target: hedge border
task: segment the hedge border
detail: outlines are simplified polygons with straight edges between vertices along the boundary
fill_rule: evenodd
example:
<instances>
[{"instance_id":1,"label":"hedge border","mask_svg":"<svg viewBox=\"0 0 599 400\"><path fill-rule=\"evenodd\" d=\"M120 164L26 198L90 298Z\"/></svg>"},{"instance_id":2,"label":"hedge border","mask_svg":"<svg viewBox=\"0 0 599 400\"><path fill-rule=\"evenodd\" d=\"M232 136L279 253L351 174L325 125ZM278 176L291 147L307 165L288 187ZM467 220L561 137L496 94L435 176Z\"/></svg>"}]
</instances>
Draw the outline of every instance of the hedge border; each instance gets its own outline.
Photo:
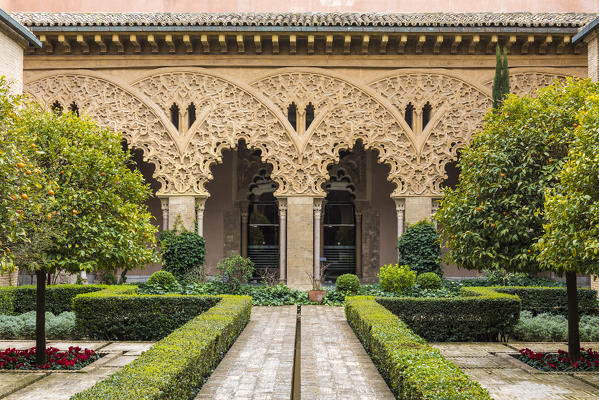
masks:
<instances>
[{"instance_id":1,"label":"hedge border","mask_svg":"<svg viewBox=\"0 0 599 400\"><path fill-rule=\"evenodd\" d=\"M522 302L522 310L530 311L534 314L538 314L546 312L563 315L567 313L568 302L567 297L567 289L564 287L546 287L524 286L492 286L488 288L502 293L518 295ZM590 314L595 313L597 306L597 291L593 289L578 287L578 305L580 314Z\"/></svg>"},{"instance_id":2,"label":"hedge border","mask_svg":"<svg viewBox=\"0 0 599 400\"><path fill-rule=\"evenodd\" d=\"M221 299L216 305L179 328L157 343L132 363L86 390L71 397L71 400L81 400L126 399L131 400L184 399L191 398L202 385L249 322L251 310L251 296L215 296Z\"/></svg>"},{"instance_id":3,"label":"hedge border","mask_svg":"<svg viewBox=\"0 0 599 400\"><path fill-rule=\"evenodd\" d=\"M370 296L346 297L345 312L347 320L396 397L405 400L438 400L442 399L461 400L491 400L489 393L477 382L471 379L455 365L444 358L438 350L428 345L424 340L409 329L405 323Z\"/></svg>"}]
</instances>

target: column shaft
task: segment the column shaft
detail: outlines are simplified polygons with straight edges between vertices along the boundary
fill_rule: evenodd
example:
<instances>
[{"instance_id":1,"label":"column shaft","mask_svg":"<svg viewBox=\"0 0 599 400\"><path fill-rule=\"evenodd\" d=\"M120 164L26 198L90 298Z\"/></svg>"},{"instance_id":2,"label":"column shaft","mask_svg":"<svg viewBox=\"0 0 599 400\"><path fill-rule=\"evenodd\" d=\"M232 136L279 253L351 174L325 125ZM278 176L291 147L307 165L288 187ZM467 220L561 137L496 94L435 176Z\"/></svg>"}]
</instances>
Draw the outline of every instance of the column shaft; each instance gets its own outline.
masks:
<instances>
[{"instance_id":1,"label":"column shaft","mask_svg":"<svg viewBox=\"0 0 599 400\"><path fill-rule=\"evenodd\" d=\"M197 233L200 236L204 236L203 222L205 207L205 203L207 199L207 197L200 197L196 198L197 202L196 207Z\"/></svg>"},{"instance_id":2,"label":"column shaft","mask_svg":"<svg viewBox=\"0 0 599 400\"><path fill-rule=\"evenodd\" d=\"M247 203L241 203L240 208L241 206L241 254L244 258L248 256L248 207Z\"/></svg>"},{"instance_id":3,"label":"column shaft","mask_svg":"<svg viewBox=\"0 0 599 400\"><path fill-rule=\"evenodd\" d=\"M313 245L314 249L313 260L313 285L315 289L319 289L321 286L321 280L320 257L321 251L320 247L321 243L321 223L322 205L323 199L319 198L315 198L313 208L313 228L314 236Z\"/></svg>"},{"instance_id":4,"label":"column shaft","mask_svg":"<svg viewBox=\"0 0 599 400\"><path fill-rule=\"evenodd\" d=\"M287 242L286 238L287 230L287 206L286 199L279 199L278 202L279 214L280 222L279 229L280 227L279 238L279 282L285 283L287 279L286 275L287 269L287 262L286 258L287 252Z\"/></svg>"}]
</instances>

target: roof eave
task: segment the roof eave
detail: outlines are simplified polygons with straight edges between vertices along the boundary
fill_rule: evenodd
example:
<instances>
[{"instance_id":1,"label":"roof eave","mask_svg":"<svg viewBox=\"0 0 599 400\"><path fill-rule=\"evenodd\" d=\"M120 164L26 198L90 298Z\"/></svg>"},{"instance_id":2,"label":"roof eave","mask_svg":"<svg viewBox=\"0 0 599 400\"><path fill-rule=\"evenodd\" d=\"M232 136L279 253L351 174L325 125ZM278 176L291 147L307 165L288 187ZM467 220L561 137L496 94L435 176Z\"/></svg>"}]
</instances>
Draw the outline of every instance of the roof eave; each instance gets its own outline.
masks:
<instances>
[{"instance_id":1,"label":"roof eave","mask_svg":"<svg viewBox=\"0 0 599 400\"><path fill-rule=\"evenodd\" d=\"M599 17L598 17L583 27L573 38L573 43L576 43L582 40L592 33L595 29L599 29Z\"/></svg>"},{"instance_id":2,"label":"roof eave","mask_svg":"<svg viewBox=\"0 0 599 400\"><path fill-rule=\"evenodd\" d=\"M17 35L23 39L32 46L36 48L42 48L42 44L40 40L28 29L22 25L14 19L7 13L4 10L0 9L0 21L10 29Z\"/></svg>"}]
</instances>

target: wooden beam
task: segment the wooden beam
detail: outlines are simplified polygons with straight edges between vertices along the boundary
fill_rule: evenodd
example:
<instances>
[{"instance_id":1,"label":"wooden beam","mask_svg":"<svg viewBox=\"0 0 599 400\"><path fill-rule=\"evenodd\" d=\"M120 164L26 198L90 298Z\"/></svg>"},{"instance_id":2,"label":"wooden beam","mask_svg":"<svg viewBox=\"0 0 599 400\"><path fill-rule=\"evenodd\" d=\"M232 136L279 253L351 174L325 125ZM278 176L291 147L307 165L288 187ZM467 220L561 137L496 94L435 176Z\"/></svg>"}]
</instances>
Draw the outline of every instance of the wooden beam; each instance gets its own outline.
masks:
<instances>
[{"instance_id":1,"label":"wooden beam","mask_svg":"<svg viewBox=\"0 0 599 400\"><path fill-rule=\"evenodd\" d=\"M362 36L362 48L361 50L362 54L368 54L369 50L370 36L367 34L366 34Z\"/></svg>"},{"instance_id":2,"label":"wooden beam","mask_svg":"<svg viewBox=\"0 0 599 400\"><path fill-rule=\"evenodd\" d=\"M440 52L440 48L442 44L444 39L443 35L437 35L434 45L433 52L435 54L439 54Z\"/></svg>"},{"instance_id":3,"label":"wooden beam","mask_svg":"<svg viewBox=\"0 0 599 400\"><path fill-rule=\"evenodd\" d=\"M279 54L279 36L277 35L272 35L271 39L272 43L272 48L273 54Z\"/></svg>"},{"instance_id":4,"label":"wooden beam","mask_svg":"<svg viewBox=\"0 0 599 400\"><path fill-rule=\"evenodd\" d=\"M546 54L547 50L547 49L552 43L552 35L548 35L544 38L546 39L540 44L539 49L539 54Z\"/></svg>"},{"instance_id":5,"label":"wooden beam","mask_svg":"<svg viewBox=\"0 0 599 400\"><path fill-rule=\"evenodd\" d=\"M157 53L159 52L158 43L157 43L153 34L149 34L147 37L147 40L151 47L152 53Z\"/></svg>"},{"instance_id":6,"label":"wooden beam","mask_svg":"<svg viewBox=\"0 0 599 400\"><path fill-rule=\"evenodd\" d=\"M389 37L387 34L385 34L381 36L380 46L379 50L381 54L386 54L387 50L388 43Z\"/></svg>"},{"instance_id":7,"label":"wooden beam","mask_svg":"<svg viewBox=\"0 0 599 400\"><path fill-rule=\"evenodd\" d=\"M76 40L80 47L83 54L89 54L89 45L82 34L77 34L76 39Z\"/></svg>"},{"instance_id":8,"label":"wooden beam","mask_svg":"<svg viewBox=\"0 0 599 400\"><path fill-rule=\"evenodd\" d=\"M508 54L511 53L511 48L516 44L517 40L517 39L516 35L510 35L507 42L506 41L505 47Z\"/></svg>"},{"instance_id":9,"label":"wooden beam","mask_svg":"<svg viewBox=\"0 0 599 400\"><path fill-rule=\"evenodd\" d=\"M401 35L398 45L398 54L404 54L405 50L405 46L408 38L407 35Z\"/></svg>"},{"instance_id":10,"label":"wooden beam","mask_svg":"<svg viewBox=\"0 0 599 400\"><path fill-rule=\"evenodd\" d=\"M129 41L131 44L135 53L140 53L141 51L141 45L138 39L137 38L136 34L130 34L129 39Z\"/></svg>"},{"instance_id":11,"label":"wooden beam","mask_svg":"<svg viewBox=\"0 0 599 400\"><path fill-rule=\"evenodd\" d=\"M289 39L290 43L290 45L289 50L290 54L295 54L297 49L297 38L295 34L291 34Z\"/></svg>"},{"instance_id":12,"label":"wooden beam","mask_svg":"<svg viewBox=\"0 0 599 400\"><path fill-rule=\"evenodd\" d=\"M422 54L423 50L423 47L426 41L426 36L424 35L420 35L418 38L418 40L416 46L416 54Z\"/></svg>"},{"instance_id":13,"label":"wooden beam","mask_svg":"<svg viewBox=\"0 0 599 400\"><path fill-rule=\"evenodd\" d=\"M182 38L183 43L185 47L187 53L193 53L193 44L192 42L189 34L184 34Z\"/></svg>"},{"instance_id":14,"label":"wooden beam","mask_svg":"<svg viewBox=\"0 0 599 400\"><path fill-rule=\"evenodd\" d=\"M105 54L107 52L107 48L106 44L103 40L101 35L100 34L96 34L95 36L94 34L94 41L99 47L100 52L101 54Z\"/></svg>"},{"instance_id":15,"label":"wooden beam","mask_svg":"<svg viewBox=\"0 0 599 400\"><path fill-rule=\"evenodd\" d=\"M262 52L262 48L261 35L254 35L254 42L255 50L257 54L261 54Z\"/></svg>"},{"instance_id":16,"label":"wooden beam","mask_svg":"<svg viewBox=\"0 0 599 400\"><path fill-rule=\"evenodd\" d=\"M169 54L170 52L172 54L176 52L176 48L174 40L172 34L166 34L165 37L165 42L169 50Z\"/></svg>"},{"instance_id":17,"label":"wooden beam","mask_svg":"<svg viewBox=\"0 0 599 400\"><path fill-rule=\"evenodd\" d=\"M203 48L203 52L206 53L210 53L210 44L208 39L207 34L202 34L201 37L201 43Z\"/></svg>"},{"instance_id":18,"label":"wooden beam","mask_svg":"<svg viewBox=\"0 0 599 400\"><path fill-rule=\"evenodd\" d=\"M562 38L562 39L559 43L556 48L556 54L563 54L565 47L571 44L571 36L567 35Z\"/></svg>"},{"instance_id":19,"label":"wooden beam","mask_svg":"<svg viewBox=\"0 0 599 400\"><path fill-rule=\"evenodd\" d=\"M238 53L242 54L245 53L244 38L243 34L238 34L236 35L237 49Z\"/></svg>"},{"instance_id":20,"label":"wooden beam","mask_svg":"<svg viewBox=\"0 0 599 400\"><path fill-rule=\"evenodd\" d=\"M62 47L64 51L65 54L70 54L71 52L71 48L70 43L64 34L59 34L58 37L58 41Z\"/></svg>"},{"instance_id":21,"label":"wooden beam","mask_svg":"<svg viewBox=\"0 0 599 400\"><path fill-rule=\"evenodd\" d=\"M349 55L351 52L351 35L345 35L344 38L344 54Z\"/></svg>"},{"instance_id":22,"label":"wooden beam","mask_svg":"<svg viewBox=\"0 0 599 400\"><path fill-rule=\"evenodd\" d=\"M46 51L47 54L49 54L53 53L53 46L46 35L43 34L39 36L40 40L42 43L43 47Z\"/></svg>"},{"instance_id":23,"label":"wooden beam","mask_svg":"<svg viewBox=\"0 0 599 400\"><path fill-rule=\"evenodd\" d=\"M116 46L118 54L123 54L124 52L124 47L123 43L120 39L119 35L117 34L113 34L112 37L112 41L115 46Z\"/></svg>"},{"instance_id":24,"label":"wooden beam","mask_svg":"<svg viewBox=\"0 0 599 400\"><path fill-rule=\"evenodd\" d=\"M471 54L475 54L476 48L480 41L480 37L477 33L476 35L473 35L472 40L469 45L468 53Z\"/></svg>"},{"instance_id":25,"label":"wooden beam","mask_svg":"<svg viewBox=\"0 0 599 400\"><path fill-rule=\"evenodd\" d=\"M226 35L224 34L219 34L218 39L221 53L227 53L228 51L226 39Z\"/></svg>"},{"instance_id":26,"label":"wooden beam","mask_svg":"<svg viewBox=\"0 0 599 400\"><path fill-rule=\"evenodd\" d=\"M523 44L521 48L521 54L528 54L530 45L534 43L534 35L529 35L527 38L527 39Z\"/></svg>"},{"instance_id":27,"label":"wooden beam","mask_svg":"<svg viewBox=\"0 0 599 400\"><path fill-rule=\"evenodd\" d=\"M332 34L328 34L330 35L326 35L325 50L326 54L332 54L333 36Z\"/></svg>"},{"instance_id":28,"label":"wooden beam","mask_svg":"<svg viewBox=\"0 0 599 400\"><path fill-rule=\"evenodd\" d=\"M497 44L498 44L498 36L496 35L491 35L491 36L487 45L486 53L488 54L492 54L495 52Z\"/></svg>"},{"instance_id":29,"label":"wooden beam","mask_svg":"<svg viewBox=\"0 0 599 400\"><path fill-rule=\"evenodd\" d=\"M455 35L453 38L453 40L451 46L451 54L456 54L460 45L462 41L462 36L460 35Z\"/></svg>"},{"instance_id":30,"label":"wooden beam","mask_svg":"<svg viewBox=\"0 0 599 400\"><path fill-rule=\"evenodd\" d=\"M315 39L314 35L308 35L307 40L307 53L310 54L314 54L314 45Z\"/></svg>"}]
</instances>

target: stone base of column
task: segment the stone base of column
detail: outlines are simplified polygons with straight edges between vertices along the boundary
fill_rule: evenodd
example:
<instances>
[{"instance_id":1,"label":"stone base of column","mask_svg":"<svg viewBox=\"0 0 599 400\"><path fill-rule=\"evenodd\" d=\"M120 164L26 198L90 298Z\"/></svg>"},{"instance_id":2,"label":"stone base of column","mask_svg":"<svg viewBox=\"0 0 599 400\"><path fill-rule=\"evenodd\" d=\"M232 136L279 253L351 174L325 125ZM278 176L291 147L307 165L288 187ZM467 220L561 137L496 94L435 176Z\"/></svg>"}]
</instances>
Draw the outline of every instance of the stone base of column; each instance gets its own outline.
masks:
<instances>
[{"instance_id":1,"label":"stone base of column","mask_svg":"<svg viewBox=\"0 0 599 400\"><path fill-rule=\"evenodd\" d=\"M306 290L312 289L312 282L310 278L313 270L313 197L287 197L287 285L293 289Z\"/></svg>"}]
</instances>

